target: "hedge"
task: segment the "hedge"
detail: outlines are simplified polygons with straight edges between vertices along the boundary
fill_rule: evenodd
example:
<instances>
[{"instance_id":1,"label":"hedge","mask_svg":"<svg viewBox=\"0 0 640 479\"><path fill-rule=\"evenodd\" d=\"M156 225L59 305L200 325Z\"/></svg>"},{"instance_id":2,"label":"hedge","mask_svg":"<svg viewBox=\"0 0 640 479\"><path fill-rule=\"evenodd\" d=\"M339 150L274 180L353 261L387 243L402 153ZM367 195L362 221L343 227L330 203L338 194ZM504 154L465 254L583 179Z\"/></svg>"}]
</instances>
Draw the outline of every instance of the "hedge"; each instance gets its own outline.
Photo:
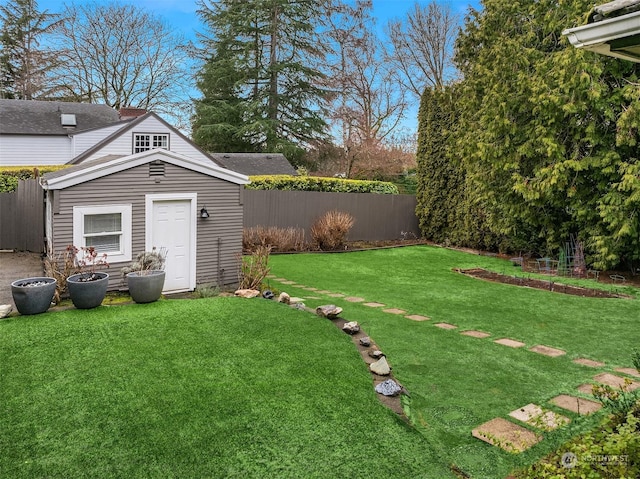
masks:
<instances>
[{"instance_id":1,"label":"hedge","mask_svg":"<svg viewBox=\"0 0 640 479\"><path fill-rule=\"evenodd\" d=\"M395 194L399 194L397 186L392 183L377 181L355 180L336 178L305 176L275 175L250 176L251 183L245 186L247 189L260 190L308 191L331 192L358 193Z\"/></svg>"},{"instance_id":2,"label":"hedge","mask_svg":"<svg viewBox=\"0 0 640 479\"><path fill-rule=\"evenodd\" d=\"M16 190L18 185L18 180L33 179L46 173L60 170L68 167L72 165L47 165L45 166L22 166L0 167L0 192L12 192Z\"/></svg>"}]
</instances>

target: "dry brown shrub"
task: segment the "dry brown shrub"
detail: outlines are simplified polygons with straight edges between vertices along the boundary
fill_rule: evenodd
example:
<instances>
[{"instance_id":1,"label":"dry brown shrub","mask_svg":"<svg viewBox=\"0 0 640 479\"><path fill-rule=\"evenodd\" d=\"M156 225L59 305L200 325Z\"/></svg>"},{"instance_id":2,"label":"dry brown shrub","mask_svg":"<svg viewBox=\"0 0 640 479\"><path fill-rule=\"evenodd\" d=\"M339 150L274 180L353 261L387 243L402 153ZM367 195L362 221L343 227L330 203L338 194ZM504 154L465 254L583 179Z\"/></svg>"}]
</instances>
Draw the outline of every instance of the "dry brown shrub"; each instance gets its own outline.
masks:
<instances>
[{"instance_id":1,"label":"dry brown shrub","mask_svg":"<svg viewBox=\"0 0 640 479\"><path fill-rule=\"evenodd\" d=\"M286 228L257 226L255 227L247 228L243 230L243 250L249 252L253 251L259 246L270 246L272 251L301 251L305 249L305 236L304 229L291 227Z\"/></svg>"},{"instance_id":2,"label":"dry brown shrub","mask_svg":"<svg viewBox=\"0 0 640 479\"><path fill-rule=\"evenodd\" d=\"M356 219L348 213L334 210L328 212L316 219L311 228L311 234L314 241L318 248L322 250L337 250L345 244L346 238Z\"/></svg>"},{"instance_id":3,"label":"dry brown shrub","mask_svg":"<svg viewBox=\"0 0 640 479\"><path fill-rule=\"evenodd\" d=\"M77 249L70 244L63 252L50 251L44 260L44 268L46 276L56 278L56 291L54 295L53 302L58 304L62 297L68 296L67 281L68 277L81 271L81 269L76 263L76 259Z\"/></svg>"},{"instance_id":4,"label":"dry brown shrub","mask_svg":"<svg viewBox=\"0 0 640 479\"><path fill-rule=\"evenodd\" d=\"M270 270L268 264L271 248L267 246L257 246L251 255L243 256L240 261L239 284L239 289L255 289L260 290L263 282Z\"/></svg>"}]
</instances>

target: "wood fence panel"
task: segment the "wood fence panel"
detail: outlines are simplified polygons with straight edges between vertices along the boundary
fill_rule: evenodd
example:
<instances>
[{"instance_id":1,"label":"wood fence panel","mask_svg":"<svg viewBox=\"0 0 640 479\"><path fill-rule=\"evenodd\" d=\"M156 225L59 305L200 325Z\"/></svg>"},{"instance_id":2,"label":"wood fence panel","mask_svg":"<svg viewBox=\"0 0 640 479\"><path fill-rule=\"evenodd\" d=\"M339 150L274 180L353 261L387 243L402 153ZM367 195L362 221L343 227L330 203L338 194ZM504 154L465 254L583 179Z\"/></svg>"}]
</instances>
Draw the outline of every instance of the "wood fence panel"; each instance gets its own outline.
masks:
<instances>
[{"instance_id":1,"label":"wood fence panel","mask_svg":"<svg viewBox=\"0 0 640 479\"><path fill-rule=\"evenodd\" d=\"M16 191L9 193L0 193L0 249L36 252L40 253L44 251L44 190L40 187L38 179L20 180Z\"/></svg>"},{"instance_id":2,"label":"wood fence panel","mask_svg":"<svg viewBox=\"0 0 640 479\"><path fill-rule=\"evenodd\" d=\"M400 239L404 235L408 237L420 237L418 220L415 214L416 198L412 195L390 195L355 193L336 193L262 190L245 190L244 195L244 227L267 226L304 228L306 239L310 239L310 228L316 218L329 210L337 210L350 213L355 219L355 223L348 237L349 241L368 241Z\"/></svg>"}]
</instances>

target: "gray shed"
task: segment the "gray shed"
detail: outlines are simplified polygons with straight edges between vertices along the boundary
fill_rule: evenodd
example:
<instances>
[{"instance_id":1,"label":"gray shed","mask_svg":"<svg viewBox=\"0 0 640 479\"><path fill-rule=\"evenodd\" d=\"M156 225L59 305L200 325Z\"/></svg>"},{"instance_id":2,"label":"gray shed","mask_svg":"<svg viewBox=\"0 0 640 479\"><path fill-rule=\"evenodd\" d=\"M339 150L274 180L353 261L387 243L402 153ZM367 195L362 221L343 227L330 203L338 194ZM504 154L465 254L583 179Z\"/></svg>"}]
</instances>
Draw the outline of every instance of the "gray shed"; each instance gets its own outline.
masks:
<instances>
[{"instance_id":1,"label":"gray shed","mask_svg":"<svg viewBox=\"0 0 640 479\"><path fill-rule=\"evenodd\" d=\"M46 192L46 237L49 252L62 252L68 245L91 246L108 255L111 291L124 286L120 272L140 252L163 247L167 249L165 293L193 290L199 284L231 285L238 281L238 257L242 250L243 206L243 185L249 182L247 177L214 164L202 162L174 152L156 149L128 156L110 156L44 175L42 185Z\"/></svg>"},{"instance_id":2,"label":"gray shed","mask_svg":"<svg viewBox=\"0 0 640 479\"><path fill-rule=\"evenodd\" d=\"M211 153L211 156L219 163L226 168L248 176L261 175L298 175L298 173L282 153Z\"/></svg>"}]
</instances>

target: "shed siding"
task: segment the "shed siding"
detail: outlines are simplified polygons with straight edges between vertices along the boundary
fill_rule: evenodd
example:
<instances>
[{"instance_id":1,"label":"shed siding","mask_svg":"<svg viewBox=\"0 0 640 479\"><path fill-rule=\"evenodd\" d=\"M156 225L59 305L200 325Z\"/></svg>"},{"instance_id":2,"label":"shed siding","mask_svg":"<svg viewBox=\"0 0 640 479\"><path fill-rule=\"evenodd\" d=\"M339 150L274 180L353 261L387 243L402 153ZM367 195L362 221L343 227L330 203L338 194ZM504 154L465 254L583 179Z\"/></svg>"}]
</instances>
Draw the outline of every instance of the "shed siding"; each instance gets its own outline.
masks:
<instances>
[{"instance_id":1,"label":"shed siding","mask_svg":"<svg viewBox=\"0 0 640 479\"><path fill-rule=\"evenodd\" d=\"M211 159L206 156L191 144L152 116L150 116L140 123L124 133L82 161L88 161L108 155L121 155L125 156L133 154L133 135L136 133L149 133L151 134L164 133L169 133L169 149L174 152L187 156L195 160L211 163Z\"/></svg>"},{"instance_id":2,"label":"shed siding","mask_svg":"<svg viewBox=\"0 0 640 479\"><path fill-rule=\"evenodd\" d=\"M158 184L155 177L149 178L149 164L143 165L59 191L59 209L53 220L53 251L63 251L73 240L73 207L87 205L132 204L132 246L133 256L145 249L145 194L197 193L197 211L205 204L210 215L207 219L197 218L196 283L218 283L218 268L224 269L224 282L219 285L237 283L238 256L242 250L243 209L240 203L240 193L242 186L211 177L167 163L165 163L165 175ZM124 286L119 270L128 263L113 263L109 269L111 290L118 289Z\"/></svg>"},{"instance_id":3,"label":"shed siding","mask_svg":"<svg viewBox=\"0 0 640 479\"><path fill-rule=\"evenodd\" d=\"M41 136L19 135L0 135L0 166L24 166L47 165L58 165L67 163L71 158L71 139L67 136Z\"/></svg>"}]
</instances>

